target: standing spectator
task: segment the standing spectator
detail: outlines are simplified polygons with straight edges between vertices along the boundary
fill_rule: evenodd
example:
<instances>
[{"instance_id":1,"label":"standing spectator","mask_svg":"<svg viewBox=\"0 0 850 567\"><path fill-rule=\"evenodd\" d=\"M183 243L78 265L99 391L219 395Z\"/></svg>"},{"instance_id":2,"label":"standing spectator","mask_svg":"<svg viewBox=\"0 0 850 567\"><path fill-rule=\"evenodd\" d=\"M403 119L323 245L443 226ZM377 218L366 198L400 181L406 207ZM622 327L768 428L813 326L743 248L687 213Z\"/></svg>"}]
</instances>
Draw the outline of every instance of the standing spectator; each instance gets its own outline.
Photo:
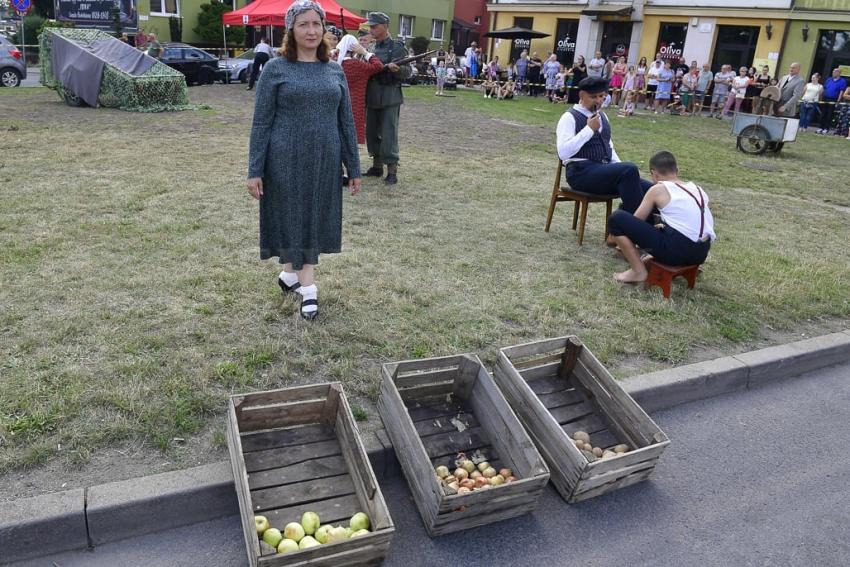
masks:
<instances>
[{"instance_id":1,"label":"standing spectator","mask_svg":"<svg viewBox=\"0 0 850 567\"><path fill-rule=\"evenodd\" d=\"M678 61L673 69L675 71L678 83L677 86L681 84L681 80L690 70L690 66L688 66L684 57L679 57Z\"/></svg>"},{"instance_id":2,"label":"standing spectator","mask_svg":"<svg viewBox=\"0 0 850 567\"><path fill-rule=\"evenodd\" d=\"M471 71L470 66L472 61L475 57L475 52L478 44L474 41L467 48L464 53L464 74L466 78L466 85L469 86L469 80Z\"/></svg>"},{"instance_id":3,"label":"standing spectator","mask_svg":"<svg viewBox=\"0 0 850 567\"><path fill-rule=\"evenodd\" d=\"M655 114L659 114L659 107L663 113L671 98L674 75L670 61L666 61L663 68L659 73L657 79L657 88L655 96L654 110Z\"/></svg>"},{"instance_id":4,"label":"standing spectator","mask_svg":"<svg viewBox=\"0 0 850 567\"><path fill-rule=\"evenodd\" d=\"M732 83L730 95L728 96L721 115L723 118L727 115L734 101L736 115L740 110L746 94L746 90L750 83L750 79L748 75L748 68L742 66L739 70L739 74L732 79ZM730 96L734 94L734 97Z\"/></svg>"},{"instance_id":5,"label":"standing spectator","mask_svg":"<svg viewBox=\"0 0 850 567\"><path fill-rule=\"evenodd\" d=\"M571 86L568 93L568 102L574 104L579 101L579 90L578 85L583 79L587 77L587 68L584 57L579 54L574 61L573 65L569 73L571 80Z\"/></svg>"},{"instance_id":6,"label":"standing spectator","mask_svg":"<svg viewBox=\"0 0 850 567\"><path fill-rule=\"evenodd\" d=\"M827 134L832 125L832 120L834 113L835 106L844 91L848 86L847 82L841 75L841 69L835 68L832 72L832 76L827 79L824 86L823 95L823 103L822 105L820 129L818 133L823 134Z\"/></svg>"},{"instance_id":7,"label":"standing spectator","mask_svg":"<svg viewBox=\"0 0 850 567\"><path fill-rule=\"evenodd\" d=\"M157 40L157 37L155 33L151 33L148 37L147 55L157 59L161 57L163 49L161 45Z\"/></svg>"},{"instance_id":8,"label":"standing spectator","mask_svg":"<svg viewBox=\"0 0 850 567\"><path fill-rule=\"evenodd\" d=\"M282 56L269 63L259 81L250 140L247 188L252 197L260 201L260 253L262 260L277 256L284 265L277 282L284 292L295 292L301 295L300 313L305 320L318 317L318 292L314 277L314 267L323 253L337 253L341 251L342 217L341 167L344 163L350 176L350 192L355 195L360 189L360 167L348 89L342 67L329 62L328 45L323 41L325 12L320 5L309 0L298 0L289 7L285 15L286 32Z\"/></svg>"},{"instance_id":9,"label":"standing spectator","mask_svg":"<svg viewBox=\"0 0 850 567\"><path fill-rule=\"evenodd\" d=\"M839 100L837 107L837 111L838 115L837 120L836 130L835 134L839 136L845 136L850 140L850 85L844 91Z\"/></svg>"},{"instance_id":10,"label":"standing spectator","mask_svg":"<svg viewBox=\"0 0 850 567\"><path fill-rule=\"evenodd\" d=\"M560 69L560 64L557 59L557 56L553 53L548 58L543 67L543 75L545 79L545 85L546 95L550 102L554 102L553 99L556 88L556 77Z\"/></svg>"},{"instance_id":11,"label":"standing spectator","mask_svg":"<svg viewBox=\"0 0 850 567\"><path fill-rule=\"evenodd\" d=\"M342 30L333 25L327 25L324 38L330 49L329 54L332 60L337 60L337 47L342 35Z\"/></svg>"},{"instance_id":12,"label":"standing spectator","mask_svg":"<svg viewBox=\"0 0 850 567\"><path fill-rule=\"evenodd\" d=\"M613 74L614 62L612 57L607 57L605 65L603 69L603 79L610 82L613 78Z\"/></svg>"},{"instance_id":13,"label":"standing spectator","mask_svg":"<svg viewBox=\"0 0 850 567\"><path fill-rule=\"evenodd\" d=\"M142 50L147 50L148 38L144 28L140 28L138 33L135 36L135 48Z\"/></svg>"},{"instance_id":14,"label":"standing spectator","mask_svg":"<svg viewBox=\"0 0 850 567\"><path fill-rule=\"evenodd\" d=\"M625 57L618 57L617 63L612 67L612 77L610 83L610 87L612 92L613 104L614 106L618 106L623 91L623 87L628 69Z\"/></svg>"},{"instance_id":15,"label":"standing spectator","mask_svg":"<svg viewBox=\"0 0 850 567\"><path fill-rule=\"evenodd\" d=\"M634 114L636 93L634 89L636 77L635 66L630 66L624 80L622 101L623 103L622 107L618 113L618 116L631 116Z\"/></svg>"},{"instance_id":16,"label":"standing spectator","mask_svg":"<svg viewBox=\"0 0 850 567\"><path fill-rule=\"evenodd\" d=\"M537 52L533 52L531 58L529 59L528 78L530 85L530 92L531 96L537 96L541 89L540 87L543 62L538 56Z\"/></svg>"},{"instance_id":17,"label":"standing spectator","mask_svg":"<svg viewBox=\"0 0 850 567\"><path fill-rule=\"evenodd\" d=\"M445 61L438 61L436 70L435 71L437 90L435 95L440 96L444 95L444 88L446 76L446 70Z\"/></svg>"},{"instance_id":18,"label":"standing spectator","mask_svg":"<svg viewBox=\"0 0 850 567\"><path fill-rule=\"evenodd\" d=\"M793 118L797 110L797 103L802 95L805 85L803 79L799 76L800 68L800 64L794 61L789 68L789 73L780 80L778 85L780 89L780 96L776 110L778 116Z\"/></svg>"},{"instance_id":19,"label":"standing spectator","mask_svg":"<svg viewBox=\"0 0 850 567\"><path fill-rule=\"evenodd\" d=\"M682 78L679 92L682 104L686 113L693 112L693 97L697 85L699 72L697 66L695 64Z\"/></svg>"},{"instance_id":20,"label":"standing spectator","mask_svg":"<svg viewBox=\"0 0 850 567\"><path fill-rule=\"evenodd\" d=\"M501 69L499 63L499 57L495 55L488 65L488 75L498 83L500 76Z\"/></svg>"},{"instance_id":21,"label":"standing spectator","mask_svg":"<svg viewBox=\"0 0 850 567\"><path fill-rule=\"evenodd\" d=\"M469 52L467 59L467 63L468 71L466 79L466 86L469 87L474 86L475 81L478 77L479 71L479 50L476 48L472 48Z\"/></svg>"},{"instance_id":22,"label":"standing spectator","mask_svg":"<svg viewBox=\"0 0 850 567\"><path fill-rule=\"evenodd\" d=\"M588 64L588 68L587 72L589 77L598 78L603 78L604 70L606 63L606 59L602 57L602 51L596 51L595 56Z\"/></svg>"},{"instance_id":23,"label":"standing spectator","mask_svg":"<svg viewBox=\"0 0 850 567\"><path fill-rule=\"evenodd\" d=\"M771 78L769 74L769 67L765 65L762 68L761 72L755 74L751 88L752 92L751 108L753 113L758 113L761 107L761 91L770 84Z\"/></svg>"},{"instance_id":24,"label":"standing spectator","mask_svg":"<svg viewBox=\"0 0 850 567\"><path fill-rule=\"evenodd\" d=\"M646 77L648 70L647 61L646 57L641 57L636 68L635 84L634 88L637 94L636 103L643 102L645 99Z\"/></svg>"},{"instance_id":25,"label":"standing spectator","mask_svg":"<svg viewBox=\"0 0 850 567\"><path fill-rule=\"evenodd\" d=\"M711 101L710 112L710 116L720 119L722 110L726 103L735 73L731 69L731 65L724 64L714 78L714 88Z\"/></svg>"},{"instance_id":26,"label":"standing spectator","mask_svg":"<svg viewBox=\"0 0 850 567\"><path fill-rule=\"evenodd\" d=\"M516 76L517 80L516 89L521 94L527 80L527 74L529 62L527 50L523 50L521 53L519 58L516 63Z\"/></svg>"},{"instance_id":27,"label":"standing spectator","mask_svg":"<svg viewBox=\"0 0 850 567\"><path fill-rule=\"evenodd\" d=\"M704 63L698 75L696 86L694 92L694 115L701 115L704 103L705 97L713 81L714 75L711 71L709 63Z\"/></svg>"},{"instance_id":28,"label":"standing spectator","mask_svg":"<svg viewBox=\"0 0 850 567\"><path fill-rule=\"evenodd\" d=\"M273 53L271 47L268 43L268 40L264 35L254 49L254 56L249 83L245 90L252 90L257 79L263 67L270 59Z\"/></svg>"},{"instance_id":29,"label":"standing spectator","mask_svg":"<svg viewBox=\"0 0 850 567\"><path fill-rule=\"evenodd\" d=\"M646 77L646 99L645 109L649 111L650 104L653 104L653 99L658 88L659 84L658 79L659 75L663 69L663 62L657 58L647 72Z\"/></svg>"},{"instance_id":30,"label":"standing spectator","mask_svg":"<svg viewBox=\"0 0 850 567\"><path fill-rule=\"evenodd\" d=\"M439 65L439 62L445 62L446 60L446 56L447 54L444 48L444 44L440 43L439 47L436 54L436 61Z\"/></svg>"},{"instance_id":31,"label":"standing spectator","mask_svg":"<svg viewBox=\"0 0 850 567\"><path fill-rule=\"evenodd\" d=\"M369 79L374 75L382 71L384 66L380 59L367 51L353 35L345 35L338 44L337 48L338 52L337 61L342 67L347 81L354 119L358 144L365 144L366 100L366 90Z\"/></svg>"},{"instance_id":32,"label":"standing spectator","mask_svg":"<svg viewBox=\"0 0 850 567\"><path fill-rule=\"evenodd\" d=\"M811 78L811 82L807 83L801 98L800 115L800 121L799 125L802 131L807 131L809 125L815 123L815 117L819 112L819 103L823 94L824 86L820 84L820 73L814 73Z\"/></svg>"}]
</instances>

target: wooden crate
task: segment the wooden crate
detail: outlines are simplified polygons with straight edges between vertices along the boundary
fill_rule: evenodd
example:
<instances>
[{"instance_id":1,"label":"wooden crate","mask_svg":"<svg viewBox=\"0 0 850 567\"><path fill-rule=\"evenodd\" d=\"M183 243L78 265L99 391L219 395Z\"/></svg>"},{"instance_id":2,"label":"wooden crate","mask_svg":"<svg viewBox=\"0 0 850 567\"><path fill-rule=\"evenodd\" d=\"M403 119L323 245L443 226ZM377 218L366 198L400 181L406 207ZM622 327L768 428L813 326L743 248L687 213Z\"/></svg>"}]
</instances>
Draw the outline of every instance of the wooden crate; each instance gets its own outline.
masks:
<instances>
[{"instance_id":1,"label":"wooden crate","mask_svg":"<svg viewBox=\"0 0 850 567\"><path fill-rule=\"evenodd\" d=\"M433 537L522 515L535 509L550 472L524 429L477 356L466 354L456 356L408 361L383 365L381 391L378 408L428 534ZM435 466L452 464L458 452L471 453L479 448L495 468L510 468L518 480L488 489L453 495L446 494L436 478ZM469 427L462 432L450 421L455 417Z\"/></svg>"},{"instance_id":2,"label":"wooden crate","mask_svg":"<svg viewBox=\"0 0 850 567\"><path fill-rule=\"evenodd\" d=\"M539 341L501 349L494 377L498 385L528 431L552 471L551 477L554 485L565 500L574 503L634 484L650 476L661 454L669 444L669 439L630 396L623 389L589 350L575 337L571 336ZM581 430L589 433L594 446L609 448L619 444L629 444L630 451L613 458L590 462L572 442L572 434Z\"/></svg>"},{"instance_id":3,"label":"wooden crate","mask_svg":"<svg viewBox=\"0 0 850 567\"><path fill-rule=\"evenodd\" d=\"M250 566L334 566L377 565L382 562L394 531L393 523L358 433L350 408L339 382L314 385L232 396L229 401L227 434L230 454ZM347 524L350 517L360 510L367 513L371 519L373 533L346 541L323 545L287 554L262 554L254 522L254 515L268 516L271 526L282 530L288 522L299 522L305 511L318 512L322 524Z\"/></svg>"}]
</instances>

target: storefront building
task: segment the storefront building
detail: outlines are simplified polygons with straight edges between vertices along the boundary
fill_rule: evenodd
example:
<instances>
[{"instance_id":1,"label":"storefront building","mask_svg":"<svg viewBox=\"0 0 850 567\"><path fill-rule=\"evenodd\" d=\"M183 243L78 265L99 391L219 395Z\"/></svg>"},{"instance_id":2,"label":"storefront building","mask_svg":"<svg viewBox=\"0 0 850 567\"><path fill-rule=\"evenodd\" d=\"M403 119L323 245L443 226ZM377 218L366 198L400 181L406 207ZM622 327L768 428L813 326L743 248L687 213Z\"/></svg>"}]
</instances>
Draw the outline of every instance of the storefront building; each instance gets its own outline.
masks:
<instances>
[{"instance_id":1,"label":"storefront building","mask_svg":"<svg viewBox=\"0 0 850 567\"><path fill-rule=\"evenodd\" d=\"M786 38L780 59L781 68L786 69L792 62L799 62L801 66L801 73L808 79L814 71L826 78L836 67L841 69L843 76L850 78L850 0L796 0L792 9Z\"/></svg>"},{"instance_id":2,"label":"storefront building","mask_svg":"<svg viewBox=\"0 0 850 567\"><path fill-rule=\"evenodd\" d=\"M571 65L576 53L584 55L584 50L579 48L578 37L582 10L587 6L586 0L566 0L559 2L530 2L519 0L494 0L487 5L490 15L490 31L518 26L549 34L549 37L530 40L487 40L483 45L484 50L499 56L502 61L516 60L524 49L530 54L537 52L539 57L544 58L550 53L556 53L562 64Z\"/></svg>"}]
</instances>

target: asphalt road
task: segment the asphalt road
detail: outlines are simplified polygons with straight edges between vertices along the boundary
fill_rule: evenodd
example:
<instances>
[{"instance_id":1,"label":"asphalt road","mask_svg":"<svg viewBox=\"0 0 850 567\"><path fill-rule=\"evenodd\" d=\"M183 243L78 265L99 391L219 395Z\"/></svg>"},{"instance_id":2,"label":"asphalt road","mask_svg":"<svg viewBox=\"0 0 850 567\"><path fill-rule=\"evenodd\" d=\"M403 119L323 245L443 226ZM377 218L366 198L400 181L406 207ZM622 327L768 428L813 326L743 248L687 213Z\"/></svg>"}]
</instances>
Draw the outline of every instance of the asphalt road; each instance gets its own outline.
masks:
<instances>
[{"instance_id":1,"label":"asphalt road","mask_svg":"<svg viewBox=\"0 0 850 567\"><path fill-rule=\"evenodd\" d=\"M28 66L27 71L27 78L22 81L20 87L36 87L41 86L39 81L40 73L40 68L37 66Z\"/></svg>"},{"instance_id":2,"label":"asphalt road","mask_svg":"<svg viewBox=\"0 0 850 567\"><path fill-rule=\"evenodd\" d=\"M653 416L672 441L650 481L576 505L567 505L548 487L537 511L524 517L435 539L426 536L403 479L390 480L383 487L397 529L386 566L441 565L557 566L564 565L739 566L758 565L838 566L850 564L850 452L842 452L850 437L850 364L823 370L756 390L697 402L661 412ZM234 566L247 564L237 516L118 542L87 551L65 553L17 565L21 566Z\"/></svg>"}]
</instances>

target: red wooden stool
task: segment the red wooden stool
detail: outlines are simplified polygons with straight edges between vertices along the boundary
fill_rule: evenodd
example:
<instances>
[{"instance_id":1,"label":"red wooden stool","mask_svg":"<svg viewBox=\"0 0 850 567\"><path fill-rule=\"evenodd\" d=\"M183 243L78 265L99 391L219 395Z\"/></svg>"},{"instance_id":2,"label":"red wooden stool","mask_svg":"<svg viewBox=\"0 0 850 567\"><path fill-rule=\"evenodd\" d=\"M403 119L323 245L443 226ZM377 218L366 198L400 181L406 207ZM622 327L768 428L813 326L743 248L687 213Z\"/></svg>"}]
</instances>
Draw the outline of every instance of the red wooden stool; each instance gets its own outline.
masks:
<instances>
[{"instance_id":1,"label":"red wooden stool","mask_svg":"<svg viewBox=\"0 0 850 567\"><path fill-rule=\"evenodd\" d=\"M699 265L681 266L669 266L661 263L652 258L649 258L644 262L648 271L648 275L645 281L645 288L648 289L656 285L661 287L664 298L670 298L672 282L675 277L682 277L686 279L689 289L693 289L695 285L700 266Z\"/></svg>"}]
</instances>

